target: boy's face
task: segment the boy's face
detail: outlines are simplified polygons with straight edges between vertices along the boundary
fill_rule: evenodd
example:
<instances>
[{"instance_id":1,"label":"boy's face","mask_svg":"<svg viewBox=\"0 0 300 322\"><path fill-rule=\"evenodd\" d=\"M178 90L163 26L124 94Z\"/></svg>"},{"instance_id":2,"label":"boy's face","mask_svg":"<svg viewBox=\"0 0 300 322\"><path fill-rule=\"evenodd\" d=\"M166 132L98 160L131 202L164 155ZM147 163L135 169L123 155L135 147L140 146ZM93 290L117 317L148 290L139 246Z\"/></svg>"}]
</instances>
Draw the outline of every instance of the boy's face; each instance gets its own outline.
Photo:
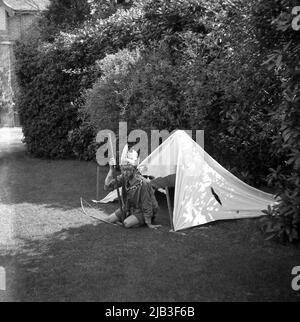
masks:
<instances>
[{"instance_id":1,"label":"boy's face","mask_svg":"<svg viewBox=\"0 0 300 322\"><path fill-rule=\"evenodd\" d=\"M135 171L135 167L131 165L122 165L121 167L121 171L125 178L125 179L130 180L134 177Z\"/></svg>"}]
</instances>

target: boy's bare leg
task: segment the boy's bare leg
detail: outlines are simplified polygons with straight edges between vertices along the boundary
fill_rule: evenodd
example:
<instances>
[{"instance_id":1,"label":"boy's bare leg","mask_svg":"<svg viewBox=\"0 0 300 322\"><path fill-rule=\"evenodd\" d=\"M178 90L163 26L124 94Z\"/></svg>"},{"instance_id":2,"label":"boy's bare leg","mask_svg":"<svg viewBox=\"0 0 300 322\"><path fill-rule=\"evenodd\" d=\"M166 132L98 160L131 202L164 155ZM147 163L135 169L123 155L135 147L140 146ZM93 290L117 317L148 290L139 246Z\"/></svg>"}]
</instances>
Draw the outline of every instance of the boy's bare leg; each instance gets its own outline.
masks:
<instances>
[{"instance_id":1,"label":"boy's bare leg","mask_svg":"<svg viewBox=\"0 0 300 322\"><path fill-rule=\"evenodd\" d=\"M120 218L118 217L116 213L117 213L117 211L109 215L107 215L102 213L101 215L101 219L104 221L111 223L116 223L120 222Z\"/></svg>"},{"instance_id":2,"label":"boy's bare leg","mask_svg":"<svg viewBox=\"0 0 300 322\"><path fill-rule=\"evenodd\" d=\"M103 220L108 222L111 223L115 223L126 228L132 228L140 226L140 223L137 217L133 215L131 215L124 220L124 224L122 224L118 215L116 214L119 214L119 208L117 211L109 215L103 216Z\"/></svg>"},{"instance_id":3,"label":"boy's bare leg","mask_svg":"<svg viewBox=\"0 0 300 322\"><path fill-rule=\"evenodd\" d=\"M116 212L113 213L105 217L104 220L109 222L110 223L116 223L120 222L120 218L117 216Z\"/></svg>"},{"instance_id":4,"label":"boy's bare leg","mask_svg":"<svg viewBox=\"0 0 300 322\"><path fill-rule=\"evenodd\" d=\"M125 219L124 222L124 227L127 228L132 228L137 227L141 224L140 223L137 217L133 215L131 215Z\"/></svg>"}]
</instances>

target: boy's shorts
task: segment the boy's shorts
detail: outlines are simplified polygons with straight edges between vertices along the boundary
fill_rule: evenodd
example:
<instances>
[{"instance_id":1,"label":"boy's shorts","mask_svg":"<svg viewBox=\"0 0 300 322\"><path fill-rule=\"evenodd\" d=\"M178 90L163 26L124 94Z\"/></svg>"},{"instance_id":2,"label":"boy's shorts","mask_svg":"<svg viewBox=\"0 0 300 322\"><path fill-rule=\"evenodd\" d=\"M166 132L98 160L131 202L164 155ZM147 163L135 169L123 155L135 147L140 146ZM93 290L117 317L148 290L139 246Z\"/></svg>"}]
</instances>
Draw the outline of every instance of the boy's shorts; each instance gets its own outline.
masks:
<instances>
[{"instance_id":1,"label":"boy's shorts","mask_svg":"<svg viewBox=\"0 0 300 322\"><path fill-rule=\"evenodd\" d=\"M138 209L132 209L127 213L126 218L132 215L136 217L138 220L140 226L144 225L145 224L145 220L143 215L141 211ZM118 208L115 212L115 214L121 222L122 217L121 216L121 210L119 209Z\"/></svg>"}]
</instances>

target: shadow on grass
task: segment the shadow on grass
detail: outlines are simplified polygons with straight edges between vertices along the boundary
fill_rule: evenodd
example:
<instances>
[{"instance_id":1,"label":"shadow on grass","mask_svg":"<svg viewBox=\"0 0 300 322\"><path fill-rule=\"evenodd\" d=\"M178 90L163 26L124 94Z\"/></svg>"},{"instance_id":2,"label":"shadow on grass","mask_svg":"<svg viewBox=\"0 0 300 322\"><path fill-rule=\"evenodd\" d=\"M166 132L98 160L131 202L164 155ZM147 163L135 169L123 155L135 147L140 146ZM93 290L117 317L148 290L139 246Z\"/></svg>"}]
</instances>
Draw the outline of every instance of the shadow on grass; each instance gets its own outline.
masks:
<instances>
[{"instance_id":1,"label":"shadow on grass","mask_svg":"<svg viewBox=\"0 0 300 322\"><path fill-rule=\"evenodd\" d=\"M9 197L1 201L6 204L34 204L47 205L47 207L61 208L64 210L78 208L81 195L87 199L95 199L96 195L96 162L90 162L71 160L67 160L53 161L31 158L24 151L11 153L0 160L1 181L2 187L6 188L9 193ZM100 169L101 175L100 184L101 186L108 169L104 167ZM107 194L101 189L101 197Z\"/></svg>"},{"instance_id":2,"label":"shadow on grass","mask_svg":"<svg viewBox=\"0 0 300 322\"><path fill-rule=\"evenodd\" d=\"M253 226L250 221L235 221L220 225L210 226L186 235L168 233L168 229L153 230L142 228L128 230L103 223L97 223L76 228L66 229L40 240L23 240L23 245L17 252L0 258L0 265L6 268L7 273L8 291L13 301L146 301L276 301L300 301L299 293L293 292L290 286L291 278L291 268L296 265L300 254L299 250L284 247L265 242L257 234L253 233Z\"/></svg>"}]
</instances>

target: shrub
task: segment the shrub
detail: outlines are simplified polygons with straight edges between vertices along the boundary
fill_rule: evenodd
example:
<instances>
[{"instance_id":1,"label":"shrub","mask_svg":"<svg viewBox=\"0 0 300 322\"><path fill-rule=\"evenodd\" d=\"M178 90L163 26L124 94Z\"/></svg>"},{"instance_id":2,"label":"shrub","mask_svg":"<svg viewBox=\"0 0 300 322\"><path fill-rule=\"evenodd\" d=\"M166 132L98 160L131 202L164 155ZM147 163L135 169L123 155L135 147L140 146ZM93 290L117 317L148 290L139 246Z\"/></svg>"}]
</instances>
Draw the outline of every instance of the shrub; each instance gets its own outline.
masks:
<instances>
[{"instance_id":1,"label":"shrub","mask_svg":"<svg viewBox=\"0 0 300 322\"><path fill-rule=\"evenodd\" d=\"M51 43L42 41L41 36L43 32L43 27L36 33L17 43L15 47L16 63L16 72L20 89L17 98L17 102L28 150L33 156L53 158L68 158L78 154L78 144L71 146L75 141L68 136L70 131L74 131L72 137L82 130L83 121L78 117L81 104L78 103L86 89L90 88L99 75L94 63L99 59L104 58L107 53L117 51L119 47L125 47L135 30L134 20L139 18L139 12L120 10L114 16L100 21L94 29L94 25L77 30L73 34L69 32L62 32ZM89 133L89 130L84 132Z\"/></svg>"},{"instance_id":2,"label":"shrub","mask_svg":"<svg viewBox=\"0 0 300 322\"><path fill-rule=\"evenodd\" d=\"M83 112L79 114L78 121L79 119L80 124L77 128L73 129L68 132L68 140L72 148L72 151L76 158L80 160L93 160L95 157L96 151L98 147L97 142L96 144L95 138L97 133L95 128L90 121L88 116Z\"/></svg>"},{"instance_id":3,"label":"shrub","mask_svg":"<svg viewBox=\"0 0 300 322\"><path fill-rule=\"evenodd\" d=\"M268 212L271 220L268 224L268 232L273 236L278 236L282 241L299 242L300 238L300 126L300 87L299 89L300 77L299 71L300 63L300 34L292 29L292 8L296 5L296 1L288 0L282 0L271 6L261 2L260 4L264 9L265 17L268 17L270 22L269 29L278 36L274 42L265 45L269 50L264 65L276 75L281 80L281 101L275 106L273 114L280 116L281 125L279 131L274 135L272 148L273 154L279 156L281 161L272 169L268 180L276 186L280 203ZM261 38L261 42L265 44L265 38ZM276 16L272 15L276 9Z\"/></svg>"},{"instance_id":4,"label":"shrub","mask_svg":"<svg viewBox=\"0 0 300 322\"><path fill-rule=\"evenodd\" d=\"M139 50L131 51L124 49L113 55L108 55L102 60L98 61L98 67L101 71L102 75L94 85L91 90L87 91L85 109L89 115L92 123L97 130L104 129L110 129L117 132L118 128L118 124L121 119L125 117L126 107L126 97L128 81L127 80L128 74L133 66L135 66L140 57Z\"/></svg>"},{"instance_id":5,"label":"shrub","mask_svg":"<svg viewBox=\"0 0 300 322\"><path fill-rule=\"evenodd\" d=\"M16 60L17 60L16 69L20 90L17 103L25 138L29 152L36 156L54 158L61 157L63 158L72 156L72 150L67 138L68 131L77 126L77 109L74 105L71 99L77 96L80 89L80 78L75 74L66 74L63 69L64 52L58 48L51 50L44 45L39 43L38 39L32 39L28 44L17 43Z\"/></svg>"},{"instance_id":6,"label":"shrub","mask_svg":"<svg viewBox=\"0 0 300 322\"><path fill-rule=\"evenodd\" d=\"M159 37L169 34L170 27L175 31L179 18L181 26L185 25L184 30L197 26L198 19L202 14L200 9L193 11L193 17L188 17L189 9L194 8L200 8L201 0L193 1L191 6L188 1L173 0L167 6L161 1L157 7L155 1L137 2L132 7L132 3L120 3L111 7L102 17L101 8L111 4L110 0L101 3L89 2L91 12L78 10L85 4L85 0L73 2L65 1L61 2L53 1L45 15L44 23L39 24L39 34L18 43L16 47L17 75L20 88L18 99L21 120L24 127L25 140L31 153L36 156L51 157L68 157L73 155L68 136L69 131L76 130L81 123L77 116L80 106L76 103L86 90L92 87L99 74L98 70L95 66L95 62L128 47L130 51L144 44L150 44L152 40L158 38L158 30L163 30ZM157 25L157 19L155 11L159 12L163 8L163 25ZM71 9L71 14L66 16L62 13ZM51 144L44 144L51 136ZM178 17L174 14L175 10L180 13ZM88 15L90 21L84 21ZM99 11L93 14L95 8ZM102 18L97 20L97 14ZM114 115L111 119L114 123ZM152 5L156 6L152 10ZM62 32L58 32L61 28Z\"/></svg>"},{"instance_id":7,"label":"shrub","mask_svg":"<svg viewBox=\"0 0 300 322\"><path fill-rule=\"evenodd\" d=\"M68 31L80 26L85 21L90 17L92 8L89 0L51 0L47 9L42 15L42 17L39 21L39 24L41 32L41 38L45 41L51 42L54 41L56 36L62 31Z\"/></svg>"},{"instance_id":8,"label":"shrub","mask_svg":"<svg viewBox=\"0 0 300 322\"><path fill-rule=\"evenodd\" d=\"M274 88L275 80L267 73L263 74L253 63L246 66L233 58L229 51L221 47L222 55L219 46L215 46L215 38L188 31L165 36L160 42L151 42L151 49L145 48L139 50L139 59L136 59L136 52L122 51L108 57L101 61L103 75L88 96L86 108L98 128L107 127L116 131L119 119L127 120L130 129L140 128L147 131L153 129L167 129L171 131L177 128L205 129L207 151L244 180L252 184L259 185L266 184L266 177L269 167L274 166L277 160L269 157L270 144L279 122L275 117L270 121L268 106L274 103L264 91L272 83Z\"/></svg>"}]
</instances>

